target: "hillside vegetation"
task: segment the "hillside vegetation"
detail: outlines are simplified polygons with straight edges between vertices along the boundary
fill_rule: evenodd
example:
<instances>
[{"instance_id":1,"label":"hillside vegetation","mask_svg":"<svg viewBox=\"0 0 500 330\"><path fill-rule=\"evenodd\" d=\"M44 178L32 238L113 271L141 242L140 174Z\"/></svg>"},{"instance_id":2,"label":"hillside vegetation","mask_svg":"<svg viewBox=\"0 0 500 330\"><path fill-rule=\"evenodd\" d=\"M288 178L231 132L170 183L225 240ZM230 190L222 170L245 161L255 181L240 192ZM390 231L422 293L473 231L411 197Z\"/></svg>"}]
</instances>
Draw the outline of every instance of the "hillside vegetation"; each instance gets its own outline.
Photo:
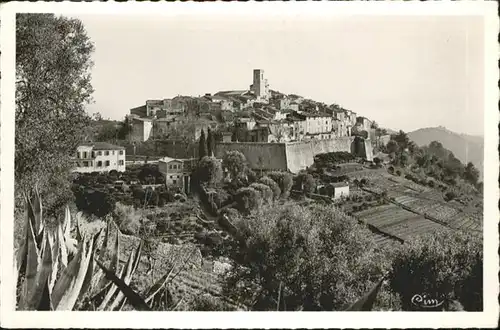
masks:
<instances>
[{"instance_id":1,"label":"hillside vegetation","mask_svg":"<svg viewBox=\"0 0 500 330\"><path fill-rule=\"evenodd\" d=\"M449 150L459 159L464 163L471 162L478 168L482 179L483 172L484 156L484 140L482 137L456 133L448 130L442 127L434 127L432 128L422 128L408 133L409 138L419 146L429 145L433 141L439 141L443 146L445 148Z\"/></svg>"}]
</instances>

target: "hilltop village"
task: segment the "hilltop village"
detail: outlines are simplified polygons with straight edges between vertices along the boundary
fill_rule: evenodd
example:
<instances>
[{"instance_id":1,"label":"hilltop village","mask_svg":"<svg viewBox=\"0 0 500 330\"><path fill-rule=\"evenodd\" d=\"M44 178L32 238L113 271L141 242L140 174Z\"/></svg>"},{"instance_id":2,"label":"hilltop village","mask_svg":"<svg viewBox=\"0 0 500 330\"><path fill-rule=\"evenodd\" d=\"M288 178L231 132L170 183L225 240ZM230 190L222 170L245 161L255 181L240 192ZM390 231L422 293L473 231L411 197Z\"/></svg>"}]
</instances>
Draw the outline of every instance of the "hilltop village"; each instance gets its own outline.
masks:
<instances>
[{"instance_id":1,"label":"hilltop village","mask_svg":"<svg viewBox=\"0 0 500 330\"><path fill-rule=\"evenodd\" d=\"M144 105L131 109L126 121L130 127L129 142L136 143L155 141L158 149L162 155L174 158L187 158L196 157L196 151L191 152L189 147L181 148L173 146L175 140L178 146L187 140L198 141L202 131L212 130L216 136L215 156L221 156L225 151L238 150L244 154L252 167L264 170L283 170L295 173L312 164L313 158L318 153L344 151L362 156L369 161L373 160L372 146L387 143L390 138L386 131L380 129L370 120L335 104L328 105L292 94L288 95L270 89L263 70L255 69L253 73L253 82L247 90L222 91L198 97L178 96L171 99L155 100L147 100ZM283 159L273 160L265 155L272 155L278 158L288 156L288 163ZM293 158L304 159L300 162L292 161ZM355 144L354 137L358 137Z\"/></svg>"},{"instance_id":2,"label":"hilltop village","mask_svg":"<svg viewBox=\"0 0 500 330\"><path fill-rule=\"evenodd\" d=\"M327 104L271 89L262 70L254 69L248 88L193 96L180 96L130 105L131 109L115 109L127 116L120 122L87 113L93 90L91 75L94 47L81 20L48 14L17 14L16 19L16 79L14 248L12 292L16 292L16 310L157 311L483 311L483 187L478 171L472 163L464 164L435 139L418 146L404 131L395 132L378 126L376 122L335 104ZM112 18L105 16L103 23L113 25ZM168 65L190 65L172 61Z\"/></svg>"}]
</instances>

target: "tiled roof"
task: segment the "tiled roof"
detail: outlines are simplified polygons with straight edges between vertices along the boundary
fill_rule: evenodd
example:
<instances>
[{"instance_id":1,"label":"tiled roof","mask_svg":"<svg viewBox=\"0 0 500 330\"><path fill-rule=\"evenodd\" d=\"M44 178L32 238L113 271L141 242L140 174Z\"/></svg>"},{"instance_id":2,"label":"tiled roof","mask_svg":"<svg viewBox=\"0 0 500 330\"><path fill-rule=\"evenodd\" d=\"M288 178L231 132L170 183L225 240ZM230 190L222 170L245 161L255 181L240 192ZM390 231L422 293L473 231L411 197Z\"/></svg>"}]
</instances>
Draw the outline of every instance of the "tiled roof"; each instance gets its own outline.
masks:
<instances>
[{"instance_id":1,"label":"tiled roof","mask_svg":"<svg viewBox=\"0 0 500 330\"><path fill-rule=\"evenodd\" d=\"M168 163L172 161L177 161L181 162L185 161L183 159L179 159L168 157L164 157L158 160L160 162Z\"/></svg>"},{"instance_id":2,"label":"tiled roof","mask_svg":"<svg viewBox=\"0 0 500 330\"><path fill-rule=\"evenodd\" d=\"M92 142L88 143L84 143L80 144L83 146L87 146L91 147L95 150L122 150L126 148L124 147L115 145L105 142Z\"/></svg>"},{"instance_id":3,"label":"tiled roof","mask_svg":"<svg viewBox=\"0 0 500 330\"><path fill-rule=\"evenodd\" d=\"M332 117L328 114L324 113L303 113L304 116L311 117Z\"/></svg>"},{"instance_id":4,"label":"tiled roof","mask_svg":"<svg viewBox=\"0 0 500 330\"><path fill-rule=\"evenodd\" d=\"M244 94L248 92L248 90L234 90L230 91L220 91L215 94L215 96L225 95L229 95L231 96L236 95L240 95Z\"/></svg>"}]
</instances>

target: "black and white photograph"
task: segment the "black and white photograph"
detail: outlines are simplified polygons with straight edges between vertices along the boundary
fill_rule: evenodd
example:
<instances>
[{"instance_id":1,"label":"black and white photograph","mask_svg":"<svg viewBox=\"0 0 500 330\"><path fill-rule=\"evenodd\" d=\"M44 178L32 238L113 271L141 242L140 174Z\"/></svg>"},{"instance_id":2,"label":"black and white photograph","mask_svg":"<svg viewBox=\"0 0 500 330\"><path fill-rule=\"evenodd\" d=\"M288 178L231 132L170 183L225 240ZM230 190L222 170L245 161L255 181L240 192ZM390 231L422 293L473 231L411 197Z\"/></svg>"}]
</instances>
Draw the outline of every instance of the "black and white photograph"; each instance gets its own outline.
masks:
<instances>
[{"instance_id":1,"label":"black and white photograph","mask_svg":"<svg viewBox=\"0 0 500 330\"><path fill-rule=\"evenodd\" d=\"M83 327L98 319L147 326L148 316L131 312L231 312L222 314L171 313L191 327L198 317L200 327L228 322L221 327L251 327L259 318L243 312L262 312L291 326L314 327L315 317L322 327L336 327L336 318L342 318L344 326L353 327L360 323L359 310L375 323L364 326L391 327L390 319L399 317L399 327L494 327L498 325L498 98L496 68L498 19L488 14L497 4L470 6L448 3L457 13L427 3L400 5L372 14L340 5L311 3L296 4L241 3L231 9L230 3L141 4L92 7L88 4L10 4L2 9L2 179L2 309L11 326L31 324L26 315L44 315L44 323ZM68 313L65 322L37 311L122 313L78 315L81 325ZM171 324L166 314L149 319L164 321L149 326L182 327L181 321Z\"/></svg>"}]
</instances>

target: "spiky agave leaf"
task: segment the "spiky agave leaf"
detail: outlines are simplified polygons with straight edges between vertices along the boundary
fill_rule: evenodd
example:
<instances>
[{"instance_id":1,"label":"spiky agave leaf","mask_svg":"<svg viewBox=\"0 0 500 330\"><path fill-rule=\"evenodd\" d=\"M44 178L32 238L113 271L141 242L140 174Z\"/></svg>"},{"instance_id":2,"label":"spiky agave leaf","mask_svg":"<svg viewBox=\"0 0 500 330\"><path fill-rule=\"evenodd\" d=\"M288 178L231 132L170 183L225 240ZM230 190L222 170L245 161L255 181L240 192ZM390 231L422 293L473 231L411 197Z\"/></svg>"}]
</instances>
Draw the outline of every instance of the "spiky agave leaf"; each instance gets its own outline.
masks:
<instances>
[{"instance_id":1,"label":"spiky agave leaf","mask_svg":"<svg viewBox=\"0 0 500 330\"><path fill-rule=\"evenodd\" d=\"M83 213L80 211L81 212L77 212L76 217L76 232L77 240L80 241L82 240L83 234L81 228L80 222L83 221L84 217Z\"/></svg>"},{"instance_id":2,"label":"spiky agave leaf","mask_svg":"<svg viewBox=\"0 0 500 330\"><path fill-rule=\"evenodd\" d=\"M96 310L100 311L104 311L112 297L114 296L118 288L114 283L107 292L103 300ZM124 276L126 271L127 265L123 266L120 272L119 277L121 280ZM110 280L109 276L107 276L106 271L101 267L100 267L103 271L107 279ZM109 271L113 272L110 270L109 270Z\"/></svg>"},{"instance_id":3,"label":"spiky agave leaf","mask_svg":"<svg viewBox=\"0 0 500 330\"><path fill-rule=\"evenodd\" d=\"M127 263L127 270L124 277L124 284L129 285L131 281L133 275L138 266L142 252L143 245L143 241L141 241L134 253L131 254L129 259ZM124 292L120 291L117 296L112 303L108 309L113 310L118 307L119 307L124 297Z\"/></svg>"},{"instance_id":4,"label":"spiky agave leaf","mask_svg":"<svg viewBox=\"0 0 500 330\"><path fill-rule=\"evenodd\" d=\"M96 260L97 265L103 270L107 278L111 281L119 288L120 292L123 292L129 302L136 310L145 311L150 311L151 309L141 297L128 285L121 279L116 276L112 271L106 268L104 264L103 264L98 260Z\"/></svg>"},{"instance_id":5,"label":"spiky agave leaf","mask_svg":"<svg viewBox=\"0 0 500 330\"><path fill-rule=\"evenodd\" d=\"M95 262L94 253L96 249L96 245L98 237L99 237L102 231L102 228L98 233L93 236L92 241L92 250L90 254L90 259L88 268L80 292L78 299L79 300L81 300L85 295L88 291L91 285L92 280L94 273Z\"/></svg>"},{"instance_id":6,"label":"spiky agave leaf","mask_svg":"<svg viewBox=\"0 0 500 330\"><path fill-rule=\"evenodd\" d=\"M99 259L104 261L104 257L107 253L110 257L109 269L116 273L118 270L119 263L120 245L120 232L118 228L115 223L110 219L106 228L106 234L105 238L106 242L106 246L109 245L109 249L103 246L101 249ZM106 285L107 279L104 275L103 270L99 268L99 277L97 287L98 291ZM109 237L113 224L115 228L115 235L112 244L109 244Z\"/></svg>"},{"instance_id":7,"label":"spiky agave leaf","mask_svg":"<svg viewBox=\"0 0 500 330\"><path fill-rule=\"evenodd\" d=\"M55 284L59 268L59 264L61 249L60 245L65 245L60 243L58 234L60 225L59 223L55 229L47 232L47 239L51 252L51 271L48 277L48 286L49 292L51 292Z\"/></svg>"},{"instance_id":8,"label":"spiky agave leaf","mask_svg":"<svg viewBox=\"0 0 500 330\"><path fill-rule=\"evenodd\" d=\"M71 261L68 266L63 272L60 279L57 281L52 294L53 305L56 310L72 310L81 292L87 273L90 264L90 260L93 252L93 239L89 240L82 240L80 243L77 254Z\"/></svg>"},{"instance_id":9,"label":"spiky agave leaf","mask_svg":"<svg viewBox=\"0 0 500 330\"><path fill-rule=\"evenodd\" d=\"M69 207L69 205L66 205L65 210L65 214L64 221L62 227L63 233L65 238L70 238L71 222L71 213Z\"/></svg>"},{"instance_id":10,"label":"spiky agave leaf","mask_svg":"<svg viewBox=\"0 0 500 330\"><path fill-rule=\"evenodd\" d=\"M65 269L68 265L68 239L70 239L70 237L65 235L63 231L63 227L64 226L59 223L56 229L56 239L57 243L56 244L58 252L58 260ZM76 252L76 248L73 248L72 253L73 254Z\"/></svg>"},{"instance_id":11,"label":"spiky agave leaf","mask_svg":"<svg viewBox=\"0 0 500 330\"><path fill-rule=\"evenodd\" d=\"M36 284L35 283L37 273L38 265L42 263L41 256L41 252L37 246L34 228L33 229L32 221L28 221L28 231L27 250L24 282L23 282L21 294L20 309L23 310L29 308L29 299L32 295Z\"/></svg>"},{"instance_id":12,"label":"spiky agave leaf","mask_svg":"<svg viewBox=\"0 0 500 330\"><path fill-rule=\"evenodd\" d=\"M49 285L48 281L46 281L43 287L42 294L41 293L40 301L37 308L35 309L38 311L48 311L53 310L53 308L50 294L49 289Z\"/></svg>"},{"instance_id":13,"label":"spiky agave leaf","mask_svg":"<svg viewBox=\"0 0 500 330\"><path fill-rule=\"evenodd\" d=\"M144 300L148 303L156 296L165 285L168 281L174 270L175 266L173 265L169 272L162 276L148 291L146 295L147 298Z\"/></svg>"},{"instance_id":14,"label":"spiky agave leaf","mask_svg":"<svg viewBox=\"0 0 500 330\"><path fill-rule=\"evenodd\" d=\"M42 308L46 308L50 309L50 303L48 306L45 302L41 302L45 290L49 291L48 284L48 279L52 271L52 251L47 234L44 238L44 242L41 261L38 265L37 272L34 283L34 287L32 288L31 295L27 297L27 310L35 310L41 306L42 304Z\"/></svg>"},{"instance_id":15,"label":"spiky agave leaf","mask_svg":"<svg viewBox=\"0 0 500 330\"><path fill-rule=\"evenodd\" d=\"M116 272L118 268L119 263L120 247L120 231L116 224L114 224L115 228L115 238L114 243L110 252L111 259L110 268L111 270Z\"/></svg>"},{"instance_id":16,"label":"spiky agave leaf","mask_svg":"<svg viewBox=\"0 0 500 330\"><path fill-rule=\"evenodd\" d=\"M42 232L44 228L43 220L42 216L43 208L37 185L35 185L35 192L33 200L31 201L33 214L34 215L35 225L35 233L37 236L42 234Z\"/></svg>"}]
</instances>

